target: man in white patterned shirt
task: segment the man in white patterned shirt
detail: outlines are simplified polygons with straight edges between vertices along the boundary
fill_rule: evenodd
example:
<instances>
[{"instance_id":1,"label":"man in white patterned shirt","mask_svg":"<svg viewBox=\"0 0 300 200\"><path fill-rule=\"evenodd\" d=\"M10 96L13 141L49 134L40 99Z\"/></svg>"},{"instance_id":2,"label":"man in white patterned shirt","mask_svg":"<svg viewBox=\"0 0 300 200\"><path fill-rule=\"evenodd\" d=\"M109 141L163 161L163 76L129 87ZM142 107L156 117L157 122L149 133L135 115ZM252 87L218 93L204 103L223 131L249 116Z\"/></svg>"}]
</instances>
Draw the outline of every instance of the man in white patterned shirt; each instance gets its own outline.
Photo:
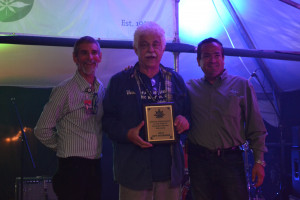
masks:
<instances>
[{"instance_id":1,"label":"man in white patterned shirt","mask_svg":"<svg viewBox=\"0 0 300 200\"><path fill-rule=\"evenodd\" d=\"M58 199L87 200L101 199L101 170L100 161L102 146L102 124L101 122L103 113L102 102L104 95L104 89L103 85L95 76L95 72L102 58L102 54L99 43L90 36L84 36L75 42L73 54L73 59L77 66L77 71L73 77L61 83L52 90L49 101L45 106L43 111L38 121L34 132L39 141L49 148L53 149L56 153L59 163L58 169L53 178L53 187Z\"/></svg>"}]
</instances>

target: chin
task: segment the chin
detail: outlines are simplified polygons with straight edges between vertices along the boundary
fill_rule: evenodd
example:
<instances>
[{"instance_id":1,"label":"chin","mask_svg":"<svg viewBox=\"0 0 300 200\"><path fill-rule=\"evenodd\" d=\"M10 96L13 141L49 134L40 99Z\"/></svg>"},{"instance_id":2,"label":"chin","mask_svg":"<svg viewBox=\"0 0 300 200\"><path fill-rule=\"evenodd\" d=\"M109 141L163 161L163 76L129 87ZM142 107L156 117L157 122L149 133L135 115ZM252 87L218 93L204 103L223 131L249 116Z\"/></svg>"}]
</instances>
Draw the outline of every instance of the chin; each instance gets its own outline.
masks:
<instances>
[{"instance_id":1,"label":"chin","mask_svg":"<svg viewBox=\"0 0 300 200\"><path fill-rule=\"evenodd\" d=\"M83 73L87 75L94 75L95 74L95 70L83 70Z\"/></svg>"},{"instance_id":2,"label":"chin","mask_svg":"<svg viewBox=\"0 0 300 200\"><path fill-rule=\"evenodd\" d=\"M146 66L152 68L158 67L160 63L158 62L148 62L147 61Z\"/></svg>"}]
</instances>

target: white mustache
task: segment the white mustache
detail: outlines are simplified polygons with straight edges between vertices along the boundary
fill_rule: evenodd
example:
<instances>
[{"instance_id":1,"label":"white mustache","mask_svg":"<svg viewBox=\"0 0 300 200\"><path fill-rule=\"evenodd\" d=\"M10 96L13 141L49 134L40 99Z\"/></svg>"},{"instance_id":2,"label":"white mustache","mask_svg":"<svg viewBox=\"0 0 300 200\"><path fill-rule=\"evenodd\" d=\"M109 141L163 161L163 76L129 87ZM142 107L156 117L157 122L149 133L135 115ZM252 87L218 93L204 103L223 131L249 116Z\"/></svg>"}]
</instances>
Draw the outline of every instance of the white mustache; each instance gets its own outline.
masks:
<instances>
[{"instance_id":1,"label":"white mustache","mask_svg":"<svg viewBox=\"0 0 300 200\"><path fill-rule=\"evenodd\" d=\"M158 56L154 53L147 53L146 52L145 57L155 57Z\"/></svg>"}]
</instances>

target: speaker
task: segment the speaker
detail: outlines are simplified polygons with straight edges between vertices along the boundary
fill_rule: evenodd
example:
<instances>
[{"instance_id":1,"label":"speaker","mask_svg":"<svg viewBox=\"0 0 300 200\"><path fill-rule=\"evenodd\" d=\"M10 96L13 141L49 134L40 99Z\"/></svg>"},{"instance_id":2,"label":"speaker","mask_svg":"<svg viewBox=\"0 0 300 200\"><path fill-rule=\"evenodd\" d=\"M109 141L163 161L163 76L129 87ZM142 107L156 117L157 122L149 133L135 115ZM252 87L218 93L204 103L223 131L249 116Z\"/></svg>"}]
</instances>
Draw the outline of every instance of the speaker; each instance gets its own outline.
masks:
<instances>
[{"instance_id":1,"label":"speaker","mask_svg":"<svg viewBox=\"0 0 300 200\"><path fill-rule=\"evenodd\" d=\"M52 181L51 177L24 177L23 180L23 200L57 200L57 198L53 190L52 185ZM15 184L15 199L17 200L21 200L21 178L17 176Z\"/></svg>"},{"instance_id":2,"label":"speaker","mask_svg":"<svg viewBox=\"0 0 300 200\"><path fill-rule=\"evenodd\" d=\"M299 197L300 195L300 147L298 146L293 146L291 151L292 171L292 177L293 193L297 196Z\"/></svg>"}]
</instances>

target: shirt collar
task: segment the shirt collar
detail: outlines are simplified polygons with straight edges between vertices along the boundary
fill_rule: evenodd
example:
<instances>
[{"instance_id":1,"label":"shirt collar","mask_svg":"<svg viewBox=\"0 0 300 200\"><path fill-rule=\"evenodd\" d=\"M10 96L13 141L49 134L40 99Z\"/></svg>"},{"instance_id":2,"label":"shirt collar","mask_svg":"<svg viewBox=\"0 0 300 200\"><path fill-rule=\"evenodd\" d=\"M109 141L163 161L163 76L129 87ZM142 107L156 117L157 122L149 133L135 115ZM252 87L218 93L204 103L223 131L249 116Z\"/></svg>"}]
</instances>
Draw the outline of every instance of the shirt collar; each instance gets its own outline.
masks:
<instances>
[{"instance_id":1,"label":"shirt collar","mask_svg":"<svg viewBox=\"0 0 300 200\"><path fill-rule=\"evenodd\" d=\"M139 62L137 62L132 69L131 74L130 72L130 77L133 78L134 78L136 74L139 69ZM162 64L160 64L159 69L160 67L160 72L163 77L163 78L167 75L171 76L171 72L168 72Z\"/></svg>"},{"instance_id":2,"label":"shirt collar","mask_svg":"<svg viewBox=\"0 0 300 200\"><path fill-rule=\"evenodd\" d=\"M222 74L218 76L216 80L220 80L221 81L225 79L228 75L228 72L225 68ZM202 80L208 82L205 76L201 79L204 79Z\"/></svg>"},{"instance_id":3,"label":"shirt collar","mask_svg":"<svg viewBox=\"0 0 300 200\"><path fill-rule=\"evenodd\" d=\"M91 85L82 77L78 71L79 70L77 70L74 77L79 86L80 90L84 92L85 91L87 90L85 89L91 88ZM99 80L95 77L95 80L94 85L95 91L98 91L98 89L100 85L100 84Z\"/></svg>"}]
</instances>

